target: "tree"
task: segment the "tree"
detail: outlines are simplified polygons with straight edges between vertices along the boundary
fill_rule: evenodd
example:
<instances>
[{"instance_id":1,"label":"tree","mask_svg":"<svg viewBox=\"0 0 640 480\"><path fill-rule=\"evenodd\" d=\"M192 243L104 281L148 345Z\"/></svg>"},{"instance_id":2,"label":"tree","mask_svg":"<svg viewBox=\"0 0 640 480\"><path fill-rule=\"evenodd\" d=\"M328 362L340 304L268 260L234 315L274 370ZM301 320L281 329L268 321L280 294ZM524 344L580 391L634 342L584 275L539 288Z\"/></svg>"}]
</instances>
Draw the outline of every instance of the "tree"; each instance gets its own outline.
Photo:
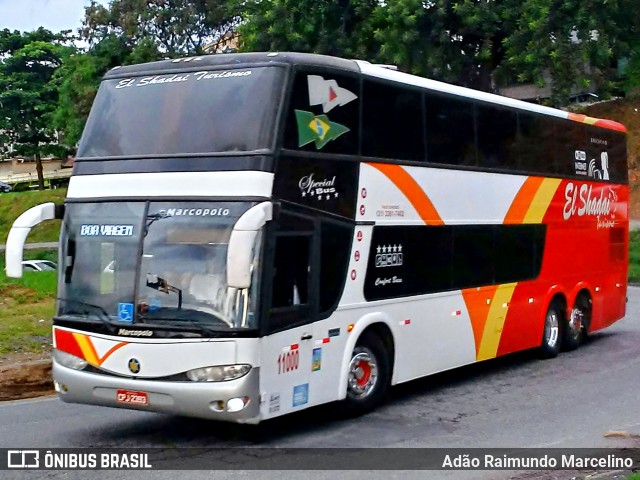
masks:
<instances>
[{"instance_id":1,"label":"tree","mask_svg":"<svg viewBox=\"0 0 640 480\"><path fill-rule=\"evenodd\" d=\"M253 0L245 3L243 15L245 22L239 29L242 49L246 51L292 51L309 52L353 58L370 58L378 53L373 38L372 14L379 4L378 0L327 0L323 1L307 0Z\"/></svg>"},{"instance_id":2,"label":"tree","mask_svg":"<svg viewBox=\"0 0 640 480\"><path fill-rule=\"evenodd\" d=\"M135 62L136 58L130 48L128 48L123 39L112 36L108 36L95 45L87 53L77 50L67 57L62 65L56 72L53 80L57 87L59 95L58 105L53 116L53 125L65 133L61 141L73 150L79 141L102 77L108 70L116 66ZM141 49L137 49L137 55L141 56ZM147 58L154 56L147 54Z\"/></svg>"},{"instance_id":3,"label":"tree","mask_svg":"<svg viewBox=\"0 0 640 480\"><path fill-rule=\"evenodd\" d=\"M35 157L40 189L44 189L44 181L42 169L41 155L51 153L60 155L64 152L57 140L57 132L52 128L51 118L58 99L57 89L51 81L55 70L62 64L62 60L70 51L70 47L64 45L68 40L68 32L56 34L41 28L31 33L12 32L7 29L0 31L0 127L5 143L12 145L18 154Z\"/></svg>"},{"instance_id":4,"label":"tree","mask_svg":"<svg viewBox=\"0 0 640 480\"><path fill-rule=\"evenodd\" d=\"M489 91L497 84L534 82L540 84L551 81L555 103L561 103L577 84L586 86L594 77L602 84L606 84L611 74L610 66L615 59L628 54L630 45L639 34L640 2L633 0L457 0L389 0L385 1L331 0L323 2L284 0L254 0L246 3L246 24L240 27L245 50L292 50L330 54L349 58L356 57L376 62L393 63L403 70L440 80Z\"/></svg>"},{"instance_id":5,"label":"tree","mask_svg":"<svg viewBox=\"0 0 640 480\"><path fill-rule=\"evenodd\" d=\"M157 55L171 58L183 55L203 54L207 50L215 50L217 43L222 41L229 33L234 32L240 21L240 17L236 13L241 0L111 0L108 8L93 1L86 9L81 36L93 45L109 37L121 38L133 53L139 48L148 49L152 46Z\"/></svg>"}]
</instances>

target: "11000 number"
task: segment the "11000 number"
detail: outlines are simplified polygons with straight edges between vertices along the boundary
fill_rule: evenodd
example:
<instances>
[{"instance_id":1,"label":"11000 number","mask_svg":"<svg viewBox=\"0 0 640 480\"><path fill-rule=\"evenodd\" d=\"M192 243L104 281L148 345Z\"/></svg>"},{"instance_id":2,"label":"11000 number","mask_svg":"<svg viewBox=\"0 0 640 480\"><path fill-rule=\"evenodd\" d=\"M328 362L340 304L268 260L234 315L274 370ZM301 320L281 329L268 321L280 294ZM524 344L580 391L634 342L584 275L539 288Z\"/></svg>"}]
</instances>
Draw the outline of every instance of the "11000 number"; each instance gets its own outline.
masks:
<instances>
[{"instance_id":1,"label":"11000 number","mask_svg":"<svg viewBox=\"0 0 640 480\"><path fill-rule=\"evenodd\" d=\"M299 366L299 350L295 349L297 350L292 350L285 353L281 353L278 357L278 374L280 374L295 370L297 370Z\"/></svg>"}]
</instances>

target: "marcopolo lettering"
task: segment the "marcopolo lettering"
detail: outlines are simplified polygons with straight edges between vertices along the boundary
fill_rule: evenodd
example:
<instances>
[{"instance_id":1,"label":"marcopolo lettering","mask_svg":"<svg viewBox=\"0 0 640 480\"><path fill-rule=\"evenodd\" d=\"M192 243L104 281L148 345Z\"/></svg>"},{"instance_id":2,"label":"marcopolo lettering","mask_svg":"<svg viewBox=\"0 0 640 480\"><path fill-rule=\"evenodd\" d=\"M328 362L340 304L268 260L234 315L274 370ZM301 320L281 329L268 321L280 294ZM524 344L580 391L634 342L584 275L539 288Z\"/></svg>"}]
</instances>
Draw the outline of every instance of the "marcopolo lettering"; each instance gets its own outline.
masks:
<instances>
[{"instance_id":1,"label":"marcopolo lettering","mask_svg":"<svg viewBox=\"0 0 640 480\"><path fill-rule=\"evenodd\" d=\"M163 216L204 216L202 217L211 216L227 216L231 213L229 208L169 208L171 209L161 210L159 213Z\"/></svg>"}]
</instances>

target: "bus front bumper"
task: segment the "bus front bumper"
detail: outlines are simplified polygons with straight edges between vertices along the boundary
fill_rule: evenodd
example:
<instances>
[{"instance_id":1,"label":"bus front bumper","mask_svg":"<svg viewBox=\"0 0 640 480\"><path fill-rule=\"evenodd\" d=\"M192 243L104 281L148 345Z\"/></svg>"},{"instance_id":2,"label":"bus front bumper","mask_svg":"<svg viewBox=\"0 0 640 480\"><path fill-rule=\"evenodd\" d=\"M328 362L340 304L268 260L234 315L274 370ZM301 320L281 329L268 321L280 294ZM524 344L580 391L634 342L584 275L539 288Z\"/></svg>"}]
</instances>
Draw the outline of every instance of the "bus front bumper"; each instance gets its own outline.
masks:
<instances>
[{"instance_id":1,"label":"bus front bumper","mask_svg":"<svg viewBox=\"0 0 640 480\"><path fill-rule=\"evenodd\" d=\"M248 374L236 380L221 382L175 382L125 378L76 370L62 366L54 360L52 373L58 395L64 402L96 405L166 413L170 414L242 423L259 423L260 417L259 368L252 368ZM123 391L146 394L146 404L126 403L118 402L118 397ZM234 402L230 404L229 399L248 399L248 401L240 411L229 411Z\"/></svg>"}]
</instances>

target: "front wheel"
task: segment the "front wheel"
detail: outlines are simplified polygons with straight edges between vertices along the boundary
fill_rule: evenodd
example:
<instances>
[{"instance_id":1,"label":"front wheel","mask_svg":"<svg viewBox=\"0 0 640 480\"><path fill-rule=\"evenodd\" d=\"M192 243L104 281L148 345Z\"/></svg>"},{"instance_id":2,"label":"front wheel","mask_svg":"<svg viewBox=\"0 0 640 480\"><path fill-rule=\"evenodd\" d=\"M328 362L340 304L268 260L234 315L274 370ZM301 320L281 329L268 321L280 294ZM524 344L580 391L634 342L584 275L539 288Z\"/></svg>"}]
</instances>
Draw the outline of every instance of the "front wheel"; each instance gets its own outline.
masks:
<instances>
[{"instance_id":1,"label":"front wheel","mask_svg":"<svg viewBox=\"0 0 640 480\"><path fill-rule=\"evenodd\" d=\"M559 301L553 301L550 305L545 318L542 342L539 350L541 358L553 358L557 356L559 352L561 343L561 330L563 323L562 307Z\"/></svg>"},{"instance_id":2,"label":"front wheel","mask_svg":"<svg viewBox=\"0 0 640 480\"><path fill-rule=\"evenodd\" d=\"M353 351L347 373L347 393L345 401L346 410L350 413L365 413L373 409L383 401L389 388L391 377L389 355L383 342L378 335L367 331L358 341Z\"/></svg>"}]
</instances>

